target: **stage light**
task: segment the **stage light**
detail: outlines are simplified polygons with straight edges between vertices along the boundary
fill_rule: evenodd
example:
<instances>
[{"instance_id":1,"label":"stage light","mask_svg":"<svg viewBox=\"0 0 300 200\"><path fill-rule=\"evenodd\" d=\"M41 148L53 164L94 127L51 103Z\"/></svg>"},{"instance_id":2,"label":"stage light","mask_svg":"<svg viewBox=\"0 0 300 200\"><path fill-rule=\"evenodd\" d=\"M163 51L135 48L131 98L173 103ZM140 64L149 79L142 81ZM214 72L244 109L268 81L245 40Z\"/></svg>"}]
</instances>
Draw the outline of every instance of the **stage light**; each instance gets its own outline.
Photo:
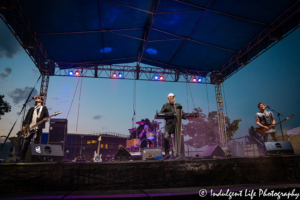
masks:
<instances>
[{"instance_id":1,"label":"stage light","mask_svg":"<svg viewBox=\"0 0 300 200\"><path fill-rule=\"evenodd\" d=\"M75 75L79 76L80 74L78 70L77 72L76 70Z\"/></svg>"},{"instance_id":2,"label":"stage light","mask_svg":"<svg viewBox=\"0 0 300 200\"><path fill-rule=\"evenodd\" d=\"M121 72L120 74L119 72L118 77L121 78L122 76Z\"/></svg>"},{"instance_id":3,"label":"stage light","mask_svg":"<svg viewBox=\"0 0 300 200\"><path fill-rule=\"evenodd\" d=\"M70 75L72 76L73 75L73 71L70 71L69 74Z\"/></svg>"},{"instance_id":4,"label":"stage light","mask_svg":"<svg viewBox=\"0 0 300 200\"><path fill-rule=\"evenodd\" d=\"M162 80L165 78L162 76L160 76L159 79Z\"/></svg>"},{"instance_id":5,"label":"stage light","mask_svg":"<svg viewBox=\"0 0 300 200\"><path fill-rule=\"evenodd\" d=\"M200 78L198 78L198 82L202 82L202 79Z\"/></svg>"},{"instance_id":6,"label":"stage light","mask_svg":"<svg viewBox=\"0 0 300 200\"><path fill-rule=\"evenodd\" d=\"M156 75L155 74L154 79L158 80L160 78L158 77L160 76Z\"/></svg>"},{"instance_id":7,"label":"stage light","mask_svg":"<svg viewBox=\"0 0 300 200\"><path fill-rule=\"evenodd\" d=\"M195 78L193 78L193 82L197 82L197 79Z\"/></svg>"},{"instance_id":8,"label":"stage light","mask_svg":"<svg viewBox=\"0 0 300 200\"><path fill-rule=\"evenodd\" d=\"M117 77L117 74L115 73L114 72L112 76L114 77Z\"/></svg>"}]
</instances>

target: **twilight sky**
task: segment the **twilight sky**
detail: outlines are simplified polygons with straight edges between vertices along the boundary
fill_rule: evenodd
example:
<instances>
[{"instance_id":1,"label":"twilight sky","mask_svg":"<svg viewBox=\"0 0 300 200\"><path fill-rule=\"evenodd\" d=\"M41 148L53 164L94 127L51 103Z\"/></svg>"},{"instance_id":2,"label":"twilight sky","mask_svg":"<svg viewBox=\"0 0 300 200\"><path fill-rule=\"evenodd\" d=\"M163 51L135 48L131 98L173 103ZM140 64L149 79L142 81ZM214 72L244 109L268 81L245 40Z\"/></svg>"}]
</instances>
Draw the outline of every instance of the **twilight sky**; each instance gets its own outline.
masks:
<instances>
[{"instance_id":1,"label":"twilight sky","mask_svg":"<svg viewBox=\"0 0 300 200\"><path fill-rule=\"evenodd\" d=\"M255 114L258 110L257 106L258 102L264 102L275 110L279 111L285 117L294 113L294 118L282 123L284 134L288 130L300 126L300 108L299 104L300 68L300 30L298 29L224 82L225 94L228 115L232 120L241 118L240 128L233 138L245 136L251 126L255 126ZM128 129L132 127L134 81L128 80L115 80L95 78L83 78L80 102L80 108L78 116L79 94L79 87L74 99L68 119L68 132L84 134L103 132L114 132L122 134L129 134ZM5 100L11 104L12 111L4 115L0 121L0 136L8 134L21 109L22 105L39 77L39 72L31 60L6 26L0 19L0 93L5 95ZM136 121L147 118L152 120L156 112L160 110L163 104L167 102L167 95L171 92L176 95L176 101L182 105L185 112L191 112L193 108L193 102L190 94L187 95L186 83L171 83L151 81L137 81L136 100ZM63 111L57 118L66 118L72 102L78 79L73 77L50 77L47 102L47 106L50 114L57 111ZM207 91L205 84L190 84L195 107L201 107L205 114L216 109L216 102L213 85L207 85ZM15 135L20 128L20 117L16 126L13 131L11 136ZM40 81L36 87L35 96L40 89ZM277 125L277 136L282 133ZM49 126L47 125L43 132L48 132ZM276 121L278 121L276 114L274 113Z\"/></svg>"}]
</instances>

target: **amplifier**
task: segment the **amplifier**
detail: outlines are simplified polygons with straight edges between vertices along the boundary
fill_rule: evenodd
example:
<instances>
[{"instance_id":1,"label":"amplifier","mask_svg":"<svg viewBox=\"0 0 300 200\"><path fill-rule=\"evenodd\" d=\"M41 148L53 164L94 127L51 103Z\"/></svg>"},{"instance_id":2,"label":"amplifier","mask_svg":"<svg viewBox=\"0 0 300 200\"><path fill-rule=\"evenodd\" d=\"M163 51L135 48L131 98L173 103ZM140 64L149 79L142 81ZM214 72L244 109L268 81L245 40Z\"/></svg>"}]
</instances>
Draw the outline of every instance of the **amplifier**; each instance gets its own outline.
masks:
<instances>
[{"instance_id":1,"label":"amplifier","mask_svg":"<svg viewBox=\"0 0 300 200\"><path fill-rule=\"evenodd\" d=\"M162 156L162 153L161 148L144 148L142 151L142 160L146 160L146 158L158 156Z\"/></svg>"},{"instance_id":2,"label":"amplifier","mask_svg":"<svg viewBox=\"0 0 300 200\"><path fill-rule=\"evenodd\" d=\"M45 162L58 161L62 161L64 157L62 147L59 145L54 145L46 144L48 145L42 144L31 144L29 147L25 157L26 162Z\"/></svg>"},{"instance_id":3,"label":"amplifier","mask_svg":"<svg viewBox=\"0 0 300 200\"><path fill-rule=\"evenodd\" d=\"M64 149L65 145L67 138L67 123L68 123L67 119L50 119L49 132L48 139L48 143L51 144L61 144Z\"/></svg>"}]
</instances>

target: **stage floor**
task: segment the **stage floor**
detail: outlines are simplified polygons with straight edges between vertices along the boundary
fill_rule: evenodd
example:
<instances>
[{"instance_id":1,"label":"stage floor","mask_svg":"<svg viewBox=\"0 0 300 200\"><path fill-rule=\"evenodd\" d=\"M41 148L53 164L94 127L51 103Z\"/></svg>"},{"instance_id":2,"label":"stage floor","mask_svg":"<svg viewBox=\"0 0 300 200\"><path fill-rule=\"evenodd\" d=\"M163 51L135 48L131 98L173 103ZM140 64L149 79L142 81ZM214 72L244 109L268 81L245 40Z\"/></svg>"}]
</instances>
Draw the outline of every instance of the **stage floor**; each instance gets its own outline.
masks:
<instances>
[{"instance_id":1,"label":"stage floor","mask_svg":"<svg viewBox=\"0 0 300 200\"><path fill-rule=\"evenodd\" d=\"M41 192L28 192L7 194L1 195L1 199L13 200L36 199L104 199L133 199L170 199L175 200L173 199L191 198L196 199L200 198L199 191L206 191L205 199L209 198L216 199L213 193L218 194L220 191L226 193L227 191L239 194L241 190L243 197L247 196L247 199L251 199L251 193L255 192L257 195L252 199L258 199L256 197L265 197L261 194L261 190L262 190L268 193L272 192L272 190L279 191L283 193L292 193L295 188L296 195L300 190L300 184L293 182L282 182L278 183L258 184L223 185L219 186L194 187L182 188L149 189L131 190L116 190L94 191L63 191ZM226 199L228 200L230 198L227 196L218 196L217 199ZM289 199L296 199L294 196ZM272 198L277 199L276 196ZM244 195L247 194L248 196Z\"/></svg>"},{"instance_id":2,"label":"stage floor","mask_svg":"<svg viewBox=\"0 0 300 200\"><path fill-rule=\"evenodd\" d=\"M136 161L118 162L90 163L65 163L59 162L45 163L16 163L12 164L6 163L0 164L0 190L1 194L7 193L26 192L42 192L46 191L66 192L92 191L125 190L134 190L161 189L166 192L168 188L185 188L195 187L200 189L204 187L213 187L228 185L253 184L255 185L260 184L290 182L300 182L300 155L294 155L292 156L279 156L273 157L267 156L259 157L237 158L211 159L191 159L160 161Z\"/></svg>"}]
</instances>

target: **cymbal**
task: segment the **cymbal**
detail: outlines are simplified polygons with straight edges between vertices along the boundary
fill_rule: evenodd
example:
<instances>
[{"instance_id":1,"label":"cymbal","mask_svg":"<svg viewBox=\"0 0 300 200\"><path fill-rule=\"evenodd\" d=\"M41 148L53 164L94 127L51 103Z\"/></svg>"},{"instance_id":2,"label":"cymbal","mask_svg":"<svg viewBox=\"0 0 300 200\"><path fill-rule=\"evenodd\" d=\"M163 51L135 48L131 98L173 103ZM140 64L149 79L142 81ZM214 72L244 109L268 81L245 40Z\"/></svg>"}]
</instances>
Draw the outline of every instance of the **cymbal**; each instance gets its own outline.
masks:
<instances>
[{"instance_id":1,"label":"cymbal","mask_svg":"<svg viewBox=\"0 0 300 200\"><path fill-rule=\"evenodd\" d=\"M136 124L143 125L147 124L143 121L137 121Z\"/></svg>"},{"instance_id":2,"label":"cymbal","mask_svg":"<svg viewBox=\"0 0 300 200\"><path fill-rule=\"evenodd\" d=\"M161 124L163 122L153 122L153 124Z\"/></svg>"}]
</instances>

